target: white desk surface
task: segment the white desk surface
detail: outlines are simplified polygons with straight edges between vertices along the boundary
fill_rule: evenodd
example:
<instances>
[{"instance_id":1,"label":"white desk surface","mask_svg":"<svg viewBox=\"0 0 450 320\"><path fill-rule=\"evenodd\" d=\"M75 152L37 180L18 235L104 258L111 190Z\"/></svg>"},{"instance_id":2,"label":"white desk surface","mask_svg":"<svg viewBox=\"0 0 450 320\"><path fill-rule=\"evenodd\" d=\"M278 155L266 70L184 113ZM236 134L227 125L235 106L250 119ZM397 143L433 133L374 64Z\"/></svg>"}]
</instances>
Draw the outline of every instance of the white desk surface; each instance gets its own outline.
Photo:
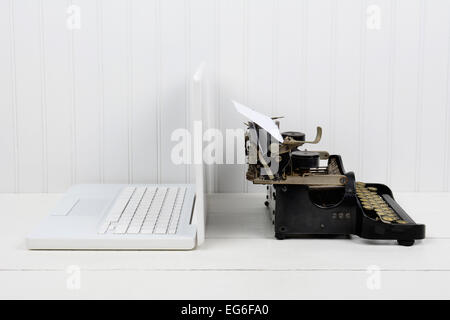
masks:
<instances>
[{"instance_id":1,"label":"white desk surface","mask_svg":"<svg viewBox=\"0 0 450 320\"><path fill-rule=\"evenodd\" d=\"M24 244L24 237L47 213L60 197L60 194L0 194L0 298L59 298L208 299L240 299L379 298L384 299L407 298L450 298L450 193L402 193L396 195L396 199L416 222L427 224L427 239L411 247L398 246L393 242L376 242L363 240L358 238L333 240L316 239L274 240L273 228L263 204L264 194L214 194L209 197L209 211L206 243L198 249L189 251L27 251ZM67 288L68 273L67 268L72 265L78 266L80 270L80 288L76 290ZM367 272L371 265L380 268L379 289L366 285L375 275Z\"/></svg>"}]
</instances>

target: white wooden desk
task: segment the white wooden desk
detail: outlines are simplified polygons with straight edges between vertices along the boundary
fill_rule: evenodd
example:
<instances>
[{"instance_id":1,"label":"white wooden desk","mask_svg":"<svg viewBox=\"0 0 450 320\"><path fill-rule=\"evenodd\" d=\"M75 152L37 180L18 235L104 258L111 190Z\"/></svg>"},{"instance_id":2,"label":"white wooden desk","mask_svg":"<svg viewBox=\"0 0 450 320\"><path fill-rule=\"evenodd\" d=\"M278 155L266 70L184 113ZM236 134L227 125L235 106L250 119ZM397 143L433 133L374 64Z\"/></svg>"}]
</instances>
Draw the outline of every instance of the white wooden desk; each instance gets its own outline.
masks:
<instances>
[{"instance_id":1,"label":"white wooden desk","mask_svg":"<svg viewBox=\"0 0 450 320\"><path fill-rule=\"evenodd\" d=\"M46 214L62 195L56 194L0 194L0 298L115 298L212 299L217 298L232 299L369 298L450 298L450 194L439 193L419 194L396 194L396 199L415 220L427 224L427 239L411 247L401 247L392 242L370 242L358 238L334 240L288 240L278 241L273 238L273 228L263 205L264 195L246 194L218 194L209 196L209 211L206 243L196 250L174 252L152 251L129 252L120 251L27 251L24 245L24 237ZM79 266L80 271L80 289L69 289L67 285L67 268L72 265ZM381 269L379 280L374 286L367 286L368 278L375 275L367 272L371 265Z\"/></svg>"}]
</instances>

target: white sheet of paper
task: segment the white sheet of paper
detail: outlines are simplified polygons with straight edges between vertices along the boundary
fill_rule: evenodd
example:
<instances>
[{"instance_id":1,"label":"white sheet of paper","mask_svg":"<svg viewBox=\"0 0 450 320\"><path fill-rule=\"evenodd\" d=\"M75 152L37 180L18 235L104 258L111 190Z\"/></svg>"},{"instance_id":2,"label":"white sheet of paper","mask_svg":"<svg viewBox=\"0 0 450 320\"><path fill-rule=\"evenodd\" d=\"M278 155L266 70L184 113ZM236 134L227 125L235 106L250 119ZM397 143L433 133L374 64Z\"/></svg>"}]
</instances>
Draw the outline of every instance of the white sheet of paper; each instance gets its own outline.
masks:
<instances>
[{"instance_id":1,"label":"white sheet of paper","mask_svg":"<svg viewBox=\"0 0 450 320\"><path fill-rule=\"evenodd\" d=\"M282 143L284 140L280 132L278 127L274 121L269 117L239 103L235 101L232 101L235 106L236 110L243 115L253 122L257 124L264 129L272 136L277 140Z\"/></svg>"}]
</instances>

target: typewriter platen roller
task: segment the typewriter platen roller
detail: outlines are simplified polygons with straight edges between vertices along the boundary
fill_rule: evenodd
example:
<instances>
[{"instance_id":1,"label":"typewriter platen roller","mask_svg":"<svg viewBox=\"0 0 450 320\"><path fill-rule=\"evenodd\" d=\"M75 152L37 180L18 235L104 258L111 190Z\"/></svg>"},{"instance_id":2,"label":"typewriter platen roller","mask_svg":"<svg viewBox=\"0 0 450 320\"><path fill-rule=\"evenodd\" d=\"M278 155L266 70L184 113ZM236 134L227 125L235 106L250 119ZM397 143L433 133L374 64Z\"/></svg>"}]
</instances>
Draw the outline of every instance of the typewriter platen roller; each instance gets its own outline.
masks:
<instances>
[{"instance_id":1,"label":"typewriter platen roller","mask_svg":"<svg viewBox=\"0 0 450 320\"><path fill-rule=\"evenodd\" d=\"M325 151L310 151L300 149L306 144L318 144L322 135L322 129L318 126L316 138L307 142L305 135L299 132L282 132L283 142L273 140L269 134L255 122L249 122L245 139L248 164L247 179L256 184L267 185L267 198L265 204L270 210L275 227L275 235L276 239L296 238L308 236L342 236L357 235L362 238L396 240L400 245L411 246L415 241L425 237L425 226L414 222L394 199L392 192L386 185L356 181L354 172L345 172L341 156L331 155Z\"/></svg>"}]
</instances>

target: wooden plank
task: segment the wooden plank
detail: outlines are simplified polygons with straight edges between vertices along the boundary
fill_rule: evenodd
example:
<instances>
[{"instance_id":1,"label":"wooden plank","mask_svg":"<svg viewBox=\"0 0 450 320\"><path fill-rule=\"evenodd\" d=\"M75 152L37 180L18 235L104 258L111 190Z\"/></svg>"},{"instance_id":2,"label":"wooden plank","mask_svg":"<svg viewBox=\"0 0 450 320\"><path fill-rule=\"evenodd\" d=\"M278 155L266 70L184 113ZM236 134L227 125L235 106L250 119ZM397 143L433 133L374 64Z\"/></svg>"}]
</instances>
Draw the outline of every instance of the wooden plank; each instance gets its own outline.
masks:
<instances>
[{"instance_id":1,"label":"wooden plank","mask_svg":"<svg viewBox=\"0 0 450 320\"><path fill-rule=\"evenodd\" d=\"M231 129L242 128L243 119L235 110L231 100L243 101L245 98L244 94L245 78L245 61L246 21L245 8L246 2L242 0L234 1L229 1L219 0L218 15L219 23L218 38L219 58L218 65L219 75L218 84L220 88L219 95L219 110L220 128L225 138L226 133L226 129ZM220 165L218 169L218 192L241 192L245 190L246 182L244 179L246 170L245 165L228 164L226 165ZM224 160L225 162L226 152L224 152Z\"/></svg>"},{"instance_id":2,"label":"wooden plank","mask_svg":"<svg viewBox=\"0 0 450 320\"><path fill-rule=\"evenodd\" d=\"M158 137L157 96L157 74L158 64L157 51L156 4L156 0L139 0L132 3L132 10L131 33L129 40L131 44L132 92L131 100L132 110L132 134L131 139L132 147L131 180L137 183L149 182L156 183L158 178Z\"/></svg>"},{"instance_id":3,"label":"wooden plank","mask_svg":"<svg viewBox=\"0 0 450 320\"><path fill-rule=\"evenodd\" d=\"M394 190L405 191L413 191L415 187L415 167L416 143L418 131L416 127L417 119L417 94L411 94L418 92L418 78L420 50L421 4L420 0L413 1L399 0L395 9L396 16L394 30L395 43L393 50L393 76L390 101L391 122L389 130L388 153L388 181Z\"/></svg>"},{"instance_id":4,"label":"wooden plank","mask_svg":"<svg viewBox=\"0 0 450 320\"><path fill-rule=\"evenodd\" d=\"M220 271L198 272L190 270L182 271L149 271L143 270L121 271L88 271L80 270L79 289L74 289L71 274L61 270L19 272L15 271L0 271L0 282L5 285L0 290L0 298L5 299L275 299L444 299L448 299L450 295L447 289L450 279L449 272L402 272L382 271L378 274L371 271L286 271L280 272L256 270L252 272L244 271Z\"/></svg>"},{"instance_id":5,"label":"wooden plank","mask_svg":"<svg viewBox=\"0 0 450 320\"><path fill-rule=\"evenodd\" d=\"M249 106L262 113L269 116L276 116L275 111L274 90L276 82L274 77L277 69L277 65L275 61L277 36L275 32L278 21L275 17L278 6L278 0L251 0L247 1L246 20L247 35L246 44L246 73L244 99ZM266 186L255 185L251 182L246 181L247 185L246 190L250 192L263 192ZM240 149L244 146L236 146Z\"/></svg>"},{"instance_id":6,"label":"wooden plank","mask_svg":"<svg viewBox=\"0 0 450 320\"><path fill-rule=\"evenodd\" d=\"M0 74L0 86L1 90L0 99L0 147L2 151L2 155L0 158L0 175L3 179L0 179L0 192L16 192L17 165L16 161L17 157L16 124L16 114L15 85L15 77L14 36L15 38L13 20L12 1L2 1L0 4L0 38L3 42L3 48L0 52L0 68L2 71Z\"/></svg>"},{"instance_id":7,"label":"wooden plank","mask_svg":"<svg viewBox=\"0 0 450 320\"><path fill-rule=\"evenodd\" d=\"M131 181L131 147L132 117L131 94L130 55L129 48L130 44L129 39L130 34L129 29L131 21L130 9L131 3L127 1L117 0L103 2L102 15L102 28L103 36L102 53L104 93L103 125L104 133L104 156L103 161L104 181L110 183L122 183Z\"/></svg>"},{"instance_id":8,"label":"wooden plank","mask_svg":"<svg viewBox=\"0 0 450 320\"><path fill-rule=\"evenodd\" d=\"M95 2L91 0L77 0L72 3L80 8L81 20L81 28L68 31L71 35L69 54L70 58L72 82L71 103L72 110L71 115L72 125L71 123L72 136L71 141L66 142L72 146L72 183L91 183L104 181L103 168L104 149L103 144L104 131L103 126L104 96L104 91L102 54L103 36L101 32L102 28L102 1Z\"/></svg>"},{"instance_id":9,"label":"wooden plank","mask_svg":"<svg viewBox=\"0 0 450 320\"><path fill-rule=\"evenodd\" d=\"M203 127L204 132L208 128L214 128L218 129L217 112L217 95L218 87L215 80L216 76L216 49L215 45L218 39L215 37L217 29L216 18L217 1L203 0L191 0L189 3L189 57L189 70L186 81L190 83L192 80L192 76L202 62L206 63L205 75L207 84L206 87L207 110L204 110ZM208 192L214 192L217 177L217 165L207 165L207 187ZM190 166L189 171L190 182L194 181L195 166ZM188 114L188 124L192 126L192 121Z\"/></svg>"},{"instance_id":10,"label":"wooden plank","mask_svg":"<svg viewBox=\"0 0 450 320\"><path fill-rule=\"evenodd\" d=\"M40 6L38 1L28 0L14 1L14 32L16 81L17 107L17 129L18 151L18 192L44 191L44 167L43 128L42 113L44 106L42 91L42 80L43 72L39 14Z\"/></svg>"},{"instance_id":11,"label":"wooden plank","mask_svg":"<svg viewBox=\"0 0 450 320\"><path fill-rule=\"evenodd\" d=\"M306 122L305 132L308 138L312 140L315 134L317 126L321 126L325 132L330 132L330 106L332 62L332 20L332 10L331 1L327 0L321 0L317 1L308 1L307 6L307 45L306 98L305 113L304 115ZM330 148L330 134L325 134L320 145L320 149L327 150Z\"/></svg>"},{"instance_id":12,"label":"wooden plank","mask_svg":"<svg viewBox=\"0 0 450 320\"><path fill-rule=\"evenodd\" d=\"M419 134L418 149L416 155L418 157L416 191L433 191L444 190L444 184L445 178L440 173L445 172L445 144L446 138L444 134L446 125L446 121L448 86L448 57L450 30L449 26L450 12L450 3L446 1L435 1L433 2L425 2L424 14L423 55L423 79L421 83L423 86L417 125ZM429 155L433 155L433 164L429 163Z\"/></svg>"},{"instance_id":13,"label":"wooden plank","mask_svg":"<svg viewBox=\"0 0 450 320\"><path fill-rule=\"evenodd\" d=\"M333 148L329 151L333 154L340 154L343 159L345 170L355 172L356 178L360 179L360 173L359 162L360 158L359 147L360 126L359 125L359 110L362 86L361 77L361 69L364 68L363 61L361 56L363 39L365 32L365 15L361 16L364 8L362 1L357 6L353 0L337 1L335 40L336 42L335 73L335 99L332 114L332 120L333 124L330 131L325 131L324 135L330 137Z\"/></svg>"},{"instance_id":14,"label":"wooden plank","mask_svg":"<svg viewBox=\"0 0 450 320\"><path fill-rule=\"evenodd\" d=\"M45 113L43 117L45 132L45 164L47 173L44 177L44 186L50 193L67 189L72 181L72 132L71 128L72 122L72 104L71 93L73 82L70 61L71 33L76 30L69 31L62 18L67 9L67 3L55 0L43 0L41 10L42 35L43 45L43 62L45 67L44 84Z\"/></svg>"},{"instance_id":15,"label":"wooden plank","mask_svg":"<svg viewBox=\"0 0 450 320\"><path fill-rule=\"evenodd\" d=\"M302 68L302 56L305 38L302 37L304 30L303 20L298 18L304 15L302 3L297 0L290 0L286 1L277 1L277 11L274 18L277 24L276 33L277 40L275 61L277 70L274 74L275 79L274 104L274 110L277 116L284 116L285 118L280 120L281 124L280 127L281 131L300 131L304 130L301 120L303 116L302 111L304 107L301 103L301 95L305 93L300 91L302 76L305 72Z\"/></svg>"},{"instance_id":16,"label":"wooden plank","mask_svg":"<svg viewBox=\"0 0 450 320\"><path fill-rule=\"evenodd\" d=\"M175 271L188 270L275 270L279 271L296 270L300 271L315 270L354 270L363 271L375 264L384 270L397 271L450 271L450 257L441 253L450 250L450 239L428 239L411 247L403 247L390 242L360 240L356 238L352 240L296 239L282 241L271 238L262 239L246 238L207 238L204 245L194 251L142 251L138 254L132 251L59 251L55 252L41 251L27 251L23 245L24 232L16 232L21 238L8 232L2 237L0 269L24 270L43 269L63 269L70 264L78 264L82 269L93 270L135 269L144 266L148 270L171 270Z\"/></svg>"},{"instance_id":17,"label":"wooden plank","mask_svg":"<svg viewBox=\"0 0 450 320\"><path fill-rule=\"evenodd\" d=\"M187 50L187 31L185 30L186 22L185 23L187 6L184 0L170 0L168 1L160 1L159 7L161 35L160 34L161 58L160 72L161 78L161 95L160 114L161 130L160 134L161 182L183 182L187 181L187 169L186 165L174 163L171 158L172 149L177 142L171 142L171 136L174 130L187 127L187 87L186 83L187 67L187 62L186 58Z\"/></svg>"},{"instance_id":18,"label":"wooden plank","mask_svg":"<svg viewBox=\"0 0 450 320\"><path fill-rule=\"evenodd\" d=\"M360 178L364 181L384 182L387 178L386 168L387 158L387 146L390 139L388 135L388 128L389 118L388 114L389 102L389 94L391 78L391 74L390 70L391 64L392 42L392 22L391 18L393 1L378 0L380 1L371 2L367 13L369 22L371 18L380 22L375 22L366 26L364 74L364 83L363 96L361 108L361 133L362 137L361 146L361 169Z\"/></svg>"}]
</instances>

